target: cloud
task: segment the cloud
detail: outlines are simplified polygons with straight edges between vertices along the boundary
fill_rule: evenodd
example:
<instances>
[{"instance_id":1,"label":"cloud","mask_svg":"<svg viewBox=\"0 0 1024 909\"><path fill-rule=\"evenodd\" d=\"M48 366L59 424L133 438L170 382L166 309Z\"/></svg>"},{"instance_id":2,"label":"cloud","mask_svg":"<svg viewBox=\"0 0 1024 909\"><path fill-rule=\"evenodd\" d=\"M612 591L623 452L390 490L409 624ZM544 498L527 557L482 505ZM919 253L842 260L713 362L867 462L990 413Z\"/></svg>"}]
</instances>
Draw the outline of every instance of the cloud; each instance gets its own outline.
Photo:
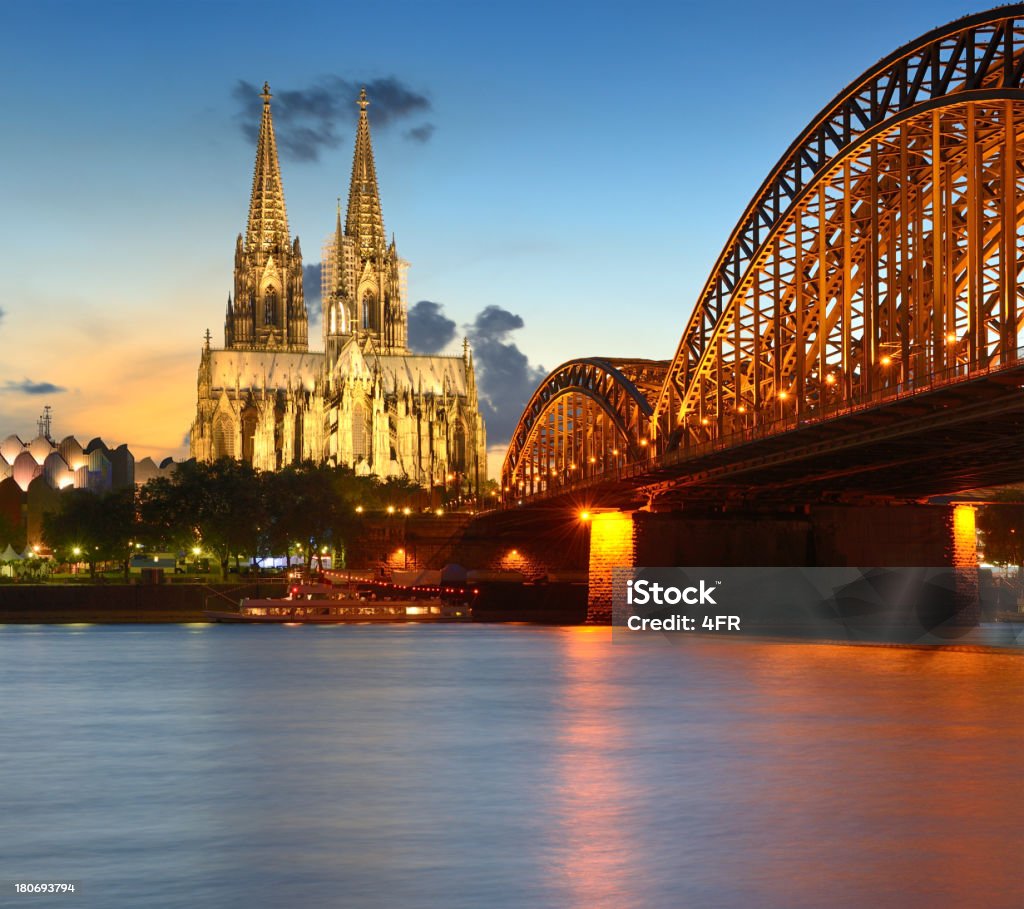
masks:
<instances>
[{"instance_id":1,"label":"cloud","mask_svg":"<svg viewBox=\"0 0 1024 909\"><path fill-rule=\"evenodd\" d=\"M433 123L424 123L408 130L403 134L406 139L422 143L428 142L436 129Z\"/></svg>"},{"instance_id":2,"label":"cloud","mask_svg":"<svg viewBox=\"0 0 1024 909\"><path fill-rule=\"evenodd\" d=\"M437 353L447 346L455 336L457 323L443 315L441 304L421 299L410 309L408 315L408 324L409 346L415 353L428 354Z\"/></svg>"},{"instance_id":3,"label":"cloud","mask_svg":"<svg viewBox=\"0 0 1024 909\"><path fill-rule=\"evenodd\" d=\"M358 120L357 98L361 87L365 86L370 104L370 114L374 128L385 129L395 122L432 111L431 101L425 96L393 76L372 80L354 80L328 74L305 88L274 91L273 112L277 142L282 156L299 161L318 161L321 152L351 139L350 125ZM259 85L239 79L230 93L237 106L235 120L243 135L252 143L257 139L262 107ZM406 131L405 138L422 143L428 141L434 130L433 124L425 123Z\"/></svg>"},{"instance_id":4,"label":"cloud","mask_svg":"<svg viewBox=\"0 0 1024 909\"><path fill-rule=\"evenodd\" d=\"M320 325L322 314L322 305L321 284L322 266L321 262L303 265L303 293L308 316L308 324L312 335L312 329Z\"/></svg>"},{"instance_id":5,"label":"cloud","mask_svg":"<svg viewBox=\"0 0 1024 909\"><path fill-rule=\"evenodd\" d=\"M4 318L6 314L5 310L2 308L0 308L0 320L1 322Z\"/></svg>"},{"instance_id":6,"label":"cloud","mask_svg":"<svg viewBox=\"0 0 1024 909\"><path fill-rule=\"evenodd\" d=\"M36 395L54 394L66 392L66 388L54 384L50 382L35 382L25 377L21 382L16 382L12 380L8 380L0 391Z\"/></svg>"},{"instance_id":7,"label":"cloud","mask_svg":"<svg viewBox=\"0 0 1024 909\"><path fill-rule=\"evenodd\" d=\"M525 406L539 383L548 374L543 366L530 364L527 356L521 352L516 344L508 340L510 334L524 326L524 321L520 316L493 304L478 313L473 323L465 328L472 344L480 399L480 408L487 422L488 443L493 444L504 444L509 441Z\"/></svg>"}]
</instances>

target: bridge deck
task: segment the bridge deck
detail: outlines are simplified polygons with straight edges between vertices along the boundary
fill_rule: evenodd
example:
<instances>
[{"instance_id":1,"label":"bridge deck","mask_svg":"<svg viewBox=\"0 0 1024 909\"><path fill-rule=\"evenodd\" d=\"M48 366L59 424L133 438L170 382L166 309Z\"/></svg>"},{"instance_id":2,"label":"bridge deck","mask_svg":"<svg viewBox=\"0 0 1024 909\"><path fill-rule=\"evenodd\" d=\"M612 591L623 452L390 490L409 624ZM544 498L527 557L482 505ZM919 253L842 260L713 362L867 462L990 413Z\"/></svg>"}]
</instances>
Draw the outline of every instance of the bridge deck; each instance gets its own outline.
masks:
<instances>
[{"instance_id":1,"label":"bridge deck","mask_svg":"<svg viewBox=\"0 0 1024 909\"><path fill-rule=\"evenodd\" d=\"M814 420L763 437L735 435L691 450L678 450L544 495L523 499L524 504L630 507L653 502L668 506L707 501L803 501L883 499L912 500L974 488L1020 481L1024 476L1024 363L1008 368Z\"/></svg>"}]
</instances>

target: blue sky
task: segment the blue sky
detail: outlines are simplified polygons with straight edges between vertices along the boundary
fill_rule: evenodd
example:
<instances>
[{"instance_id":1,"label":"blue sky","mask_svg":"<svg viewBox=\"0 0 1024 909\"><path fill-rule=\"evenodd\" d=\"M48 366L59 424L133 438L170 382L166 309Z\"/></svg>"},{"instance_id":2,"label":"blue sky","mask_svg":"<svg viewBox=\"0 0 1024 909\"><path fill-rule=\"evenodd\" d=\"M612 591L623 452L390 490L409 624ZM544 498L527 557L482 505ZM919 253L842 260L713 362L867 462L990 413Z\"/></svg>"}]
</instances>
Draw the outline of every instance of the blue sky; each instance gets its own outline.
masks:
<instances>
[{"instance_id":1,"label":"blue sky","mask_svg":"<svg viewBox=\"0 0 1024 909\"><path fill-rule=\"evenodd\" d=\"M244 229L255 149L240 129L236 84L269 81L274 92L305 90L332 76L356 83L393 77L430 105L381 125L370 111L386 227L410 263L410 302L434 300L462 331L488 305L520 315L524 327L507 337L538 367L585 355L670 357L710 268L743 208L785 148L820 108L871 64L929 29L986 7L947 2L829 4L541 3L162 3L145 2L32 3L6 6L0 30L5 128L0 133L0 253L6 287L0 298L0 434L30 435L44 403L54 405L55 433L129 443L138 454L179 455L195 406L195 369L205 328L220 343L236 233ZM335 198L347 192L353 124L339 123L340 145L321 148L318 160L281 159L290 224L311 264L334 221ZM426 142L405 133L428 122L435 128Z\"/></svg>"}]
</instances>

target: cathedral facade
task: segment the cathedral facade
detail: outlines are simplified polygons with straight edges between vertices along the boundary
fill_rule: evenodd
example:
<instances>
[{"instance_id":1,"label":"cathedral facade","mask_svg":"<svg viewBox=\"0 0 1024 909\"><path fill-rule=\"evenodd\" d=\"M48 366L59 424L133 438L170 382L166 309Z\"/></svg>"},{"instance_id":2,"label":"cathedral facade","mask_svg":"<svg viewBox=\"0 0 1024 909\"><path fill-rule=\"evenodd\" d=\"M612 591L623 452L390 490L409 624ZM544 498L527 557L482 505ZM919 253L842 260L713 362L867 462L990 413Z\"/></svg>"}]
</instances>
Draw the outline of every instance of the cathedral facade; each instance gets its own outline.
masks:
<instances>
[{"instance_id":1,"label":"cathedral facade","mask_svg":"<svg viewBox=\"0 0 1024 909\"><path fill-rule=\"evenodd\" d=\"M462 356L416 355L407 347L407 263L398 256L394 238L387 242L373 155L365 89L362 93L345 221L339 203L334 231L323 247L321 280L323 351L309 350L301 247L290 236L272 118L269 87L265 85L247 229L236 240L233 291L226 304L223 348L214 348L208 331L199 366L197 410L190 437L192 456L207 462L224 456L247 461L258 469L273 470L304 461L352 466L358 474L407 478L428 488L439 486L477 495L486 473L485 427L479 411L471 351L464 342Z\"/></svg>"}]
</instances>

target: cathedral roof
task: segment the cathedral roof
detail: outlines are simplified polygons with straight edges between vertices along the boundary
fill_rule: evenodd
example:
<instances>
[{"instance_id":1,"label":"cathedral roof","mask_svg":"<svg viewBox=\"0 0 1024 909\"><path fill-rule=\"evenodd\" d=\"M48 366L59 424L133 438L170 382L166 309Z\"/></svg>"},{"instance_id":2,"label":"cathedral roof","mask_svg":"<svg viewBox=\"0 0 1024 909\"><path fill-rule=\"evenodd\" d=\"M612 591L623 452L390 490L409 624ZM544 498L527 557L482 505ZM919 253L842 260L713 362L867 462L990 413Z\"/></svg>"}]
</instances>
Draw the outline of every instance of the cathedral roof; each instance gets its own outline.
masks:
<instances>
[{"instance_id":1,"label":"cathedral roof","mask_svg":"<svg viewBox=\"0 0 1024 909\"><path fill-rule=\"evenodd\" d=\"M368 361L375 361L380 373L385 393L393 394L407 389L416 392L442 394L467 395L467 387L465 363L462 356L396 355L381 354L374 357L367 357Z\"/></svg>"},{"instance_id":2,"label":"cathedral roof","mask_svg":"<svg viewBox=\"0 0 1024 909\"><path fill-rule=\"evenodd\" d=\"M283 190L271 112L269 84L265 83L262 95L264 106L258 138L249 216L246 237L246 250L289 245L289 235Z\"/></svg>"},{"instance_id":3,"label":"cathedral roof","mask_svg":"<svg viewBox=\"0 0 1024 909\"><path fill-rule=\"evenodd\" d=\"M358 102L360 109L349 194L345 233L355 240L358 254L365 258L385 250L386 241L367 112L369 104L364 87Z\"/></svg>"},{"instance_id":4,"label":"cathedral roof","mask_svg":"<svg viewBox=\"0 0 1024 909\"><path fill-rule=\"evenodd\" d=\"M320 378L324 362L324 354L320 352L294 352L263 350L228 349L211 351L210 356L211 389L232 389L237 385L241 388L254 388L281 389L293 387L300 382L305 389L312 390Z\"/></svg>"}]
</instances>

